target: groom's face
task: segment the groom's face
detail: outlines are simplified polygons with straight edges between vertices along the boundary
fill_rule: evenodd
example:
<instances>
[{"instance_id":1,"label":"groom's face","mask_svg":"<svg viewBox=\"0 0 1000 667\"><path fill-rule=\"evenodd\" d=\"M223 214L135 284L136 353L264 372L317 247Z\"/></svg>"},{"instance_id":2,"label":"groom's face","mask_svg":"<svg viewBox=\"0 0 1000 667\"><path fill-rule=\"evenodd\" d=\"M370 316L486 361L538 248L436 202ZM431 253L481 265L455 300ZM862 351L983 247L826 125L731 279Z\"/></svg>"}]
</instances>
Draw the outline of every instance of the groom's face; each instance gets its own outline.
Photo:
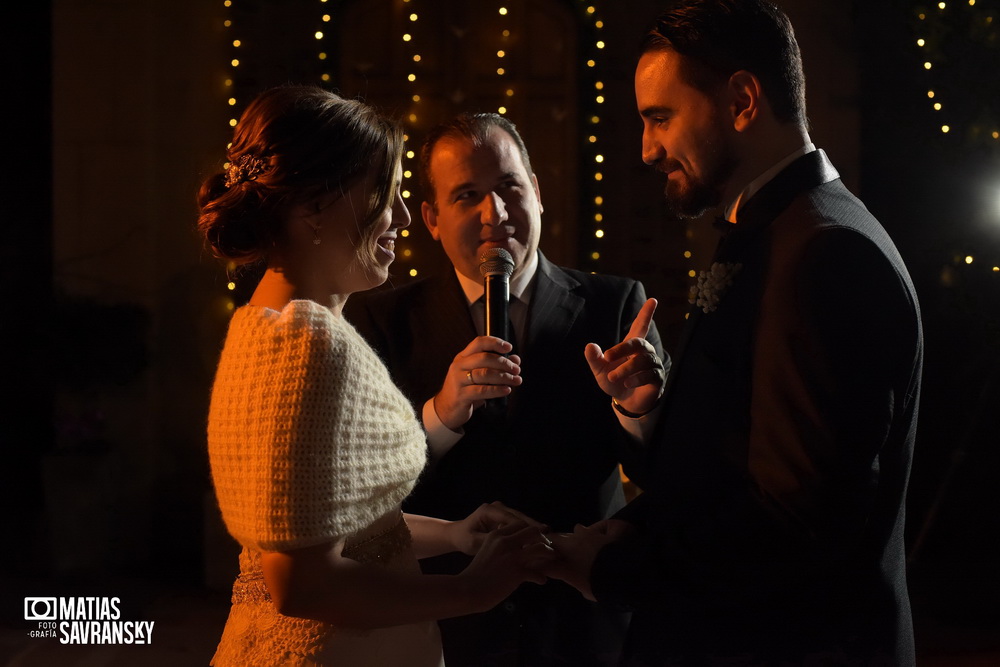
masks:
<instances>
[{"instance_id":1,"label":"groom's face","mask_svg":"<svg viewBox=\"0 0 1000 667\"><path fill-rule=\"evenodd\" d=\"M682 71L682 56L671 50L659 50L646 53L639 60L635 77L637 107L643 122L642 159L666 176L665 194L668 204L679 217L697 217L721 203L723 191L736 166L735 151L731 143L721 96L706 93L687 82Z\"/></svg>"}]
</instances>

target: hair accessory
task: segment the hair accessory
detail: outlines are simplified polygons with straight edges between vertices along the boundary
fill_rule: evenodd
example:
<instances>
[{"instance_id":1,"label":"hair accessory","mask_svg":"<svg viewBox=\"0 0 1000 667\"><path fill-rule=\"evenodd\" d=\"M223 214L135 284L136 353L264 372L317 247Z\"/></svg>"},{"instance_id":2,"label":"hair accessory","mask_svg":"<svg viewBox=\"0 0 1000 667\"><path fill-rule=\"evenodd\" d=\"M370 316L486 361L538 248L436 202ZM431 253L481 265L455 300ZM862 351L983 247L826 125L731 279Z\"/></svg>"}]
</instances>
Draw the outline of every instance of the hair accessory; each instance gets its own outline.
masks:
<instances>
[{"instance_id":1,"label":"hair accessory","mask_svg":"<svg viewBox=\"0 0 1000 667\"><path fill-rule=\"evenodd\" d=\"M242 182L255 180L267 167L268 163L264 158L251 154L245 154L231 161L227 170L225 183L226 187L231 187Z\"/></svg>"}]
</instances>

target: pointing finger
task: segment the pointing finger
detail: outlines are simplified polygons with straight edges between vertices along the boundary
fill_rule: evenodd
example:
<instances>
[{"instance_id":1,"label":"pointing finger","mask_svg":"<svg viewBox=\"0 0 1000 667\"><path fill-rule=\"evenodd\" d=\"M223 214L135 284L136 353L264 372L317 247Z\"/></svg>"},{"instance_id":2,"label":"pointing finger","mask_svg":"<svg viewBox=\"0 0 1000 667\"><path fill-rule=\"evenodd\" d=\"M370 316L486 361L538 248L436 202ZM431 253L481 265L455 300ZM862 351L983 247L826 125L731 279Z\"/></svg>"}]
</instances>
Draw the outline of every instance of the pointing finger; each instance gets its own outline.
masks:
<instances>
[{"instance_id":1,"label":"pointing finger","mask_svg":"<svg viewBox=\"0 0 1000 667\"><path fill-rule=\"evenodd\" d=\"M656 299L650 298L643 305L632 324L626 338L645 338L648 333L657 304Z\"/></svg>"},{"instance_id":2,"label":"pointing finger","mask_svg":"<svg viewBox=\"0 0 1000 667\"><path fill-rule=\"evenodd\" d=\"M605 361L604 354L600 346L595 343L590 343L585 346L584 355L592 371L596 375L605 371Z\"/></svg>"}]
</instances>

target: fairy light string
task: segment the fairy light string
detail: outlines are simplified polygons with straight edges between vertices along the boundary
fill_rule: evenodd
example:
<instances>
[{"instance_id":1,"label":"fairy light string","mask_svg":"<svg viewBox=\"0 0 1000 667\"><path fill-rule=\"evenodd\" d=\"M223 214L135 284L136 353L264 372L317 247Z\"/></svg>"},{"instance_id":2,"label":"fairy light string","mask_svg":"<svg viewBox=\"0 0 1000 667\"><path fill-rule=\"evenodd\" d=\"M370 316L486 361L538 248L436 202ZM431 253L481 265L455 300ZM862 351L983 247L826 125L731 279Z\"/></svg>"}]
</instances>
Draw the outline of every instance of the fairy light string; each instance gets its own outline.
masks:
<instances>
[{"instance_id":1,"label":"fairy light string","mask_svg":"<svg viewBox=\"0 0 1000 667\"><path fill-rule=\"evenodd\" d=\"M401 7L402 43L404 82L404 89L409 97L406 114L403 119L405 132L404 136L405 148L402 162L403 174L401 195L408 204L413 197L415 175L417 171L417 153L412 144L411 138L420 127L422 120L422 107L424 96L421 91L423 79L421 70L424 56L421 52L418 30L421 26L420 19L420 3L416 0L402 0ZM399 242L399 261L403 267L403 272L411 278L417 277L420 271L412 264L415 258L413 245L409 243L410 229L404 229L399 232L403 241Z\"/></svg>"},{"instance_id":2,"label":"fairy light string","mask_svg":"<svg viewBox=\"0 0 1000 667\"><path fill-rule=\"evenodd\" d=\"M915 41L927 84L926 96L940 133L996 148L1000 147L1000 120L996 116L999 108L995 103L996 84L992 82L993 74L970 81L966 72L983 71L985 62L996 62L1000 41L998 34L1000 15L995 0L941 0L916 10ZM977 95L986 101L981 105L977 104Z\"/></svg>"},{"instance_id":3,"label":"fairy light string","mask_svg":"<svg viewBox=\"0 0 1000 667\"><path fill-rule=\"evenodd\" d=\"M603 36L604 21L599 16L594 0L581 0L578 4L583 24L586 28L581 53L585 59L581 81L584 91L581 112L581 129L583 140L582 153L589 168L584 174L587 196L584 209L588 224L584 228L584 255L589 268L597 272L602 254L602 243L606 236L604 225L604 169L608 168L601 144L602 113L606 100L605 84L601 75L603 71L601 59L606 46Z\"/></svg>"},{"instance_id":4,"label":"fairy light string","mask_svg":"<svg viewBox=\"0 0 1000 667\"><path fill-rule=\"evenodd\" d=\"M224 68L222 85L227 109L227 123L230 134L237 124L238 120L237 106L238 102L235 83L241 62L241 56L244 49L243 40L236 36L236 21L234 9L234 0L223 0L224 11L222 22L224 35L229 45L229 57L228 68ZM236 279L237 265L231 261L226 264L226 292L223 302L223 308L225 312L232 312L236 307L235 292L238 286ZM227 170L229 166L228 160L223 163L223 170ZM230 141L227 145L227 151L232 145Z\"/></svg>"},{"instance_id":5,"label":"fairy light string","mask_svg":"<svg viewBox=\"0 0 1000 667\"><path fill-rule=\"evenodd\" d=\"M602 113L607 101L602 58L606 47L603 35L604 23L598 12L598 0L579 0L575 5L583 28L579 52L582 63L580 71L581 101L578 126L582 143L581 234L584 244L581 248L581 258L590 270L597 270L602 256L603 243L609 235L605 227L606 196L604 178L608 165L602 145ZM392 50L403 55L402 82L408 98L402 118L408 144L403 161L404 178L402 195L408 200L414 195L417 156L409 140L415 135L419 136L425 122L423 106L429 93L421 71L425 54L421 52L421 0L398 0L391 6L398 13L399 38L403 43L402 50ZM524 41L515 34L521 18L515 14L522 7L517 2L498 0L495 6L495 19L488 29L497 31L489 41L496 44L495 56L496 92L490 96L497 100L497 112L509 117L517 108L520 96L512 50ZM246 103L239 89L247 67L245 54L254 52L247 40L250 35L240 23L236 5L245 0L221 0L224 8L223 27L229 50L229 59L223 75L229 130L237 124L240 107ZM307 35L314 42L318 84L328 87L334 83L335 59L329 51L339 4L333 0L316 0L318 10ZM404 274L416 278L412 244L407 242L411 230L403 230L400 258ZM230 280L230 291L236 289Z\"/></svg>"},{"instance_id":6,"label":"fairy light string","mask_svg":"<svg viewBox=\"0 0 1000 667\"><path fill-rule=\"evenodd\" d=\"M1000 151L1000 107L996 103L1000 90L993 69L1000 56L1000 4L995 0L939 0L915 10L914 40L926 84L926 98L939 135L946 138L949 144L993 151ZM1000 277L1000 266L997 262L960 251L953 251L942 281L949 285L949 271L961 271ZM990 217L1000 219L1000 209Z\"/></svg>"},{"instance_id":7,"label":"fairy light string","mask_svg":"<svg viewBox=\"0 0 1000 667\"><path fill-rule=\"evenodd\" d=\"M509 12L508 8L502 6L498 10L499 19L497 23L500 32L499 39L500 48L496 51L497 61L497 74L500 88L503 92L503 100L496 111L503 116L509 114L516 92L513 82L507 73L507 57L512 44L511 36Z\"/></svg>"},{"instance_id":8,"label":"fairy light string","mask_svg":"<svg viewBox=\"0 0 1000 667\"><path fill-rule=\"evenodd\" d=\"M317 43L317 48L316 55L319 66L319 77L321 85L329 86L333 80L329 70L330 62L327 44L327 35L331 29L332 17L330 13L329 4L328 0L319 0L320 5L319 28L317 28L313 35Z\"/></svg>"}]
</instances>

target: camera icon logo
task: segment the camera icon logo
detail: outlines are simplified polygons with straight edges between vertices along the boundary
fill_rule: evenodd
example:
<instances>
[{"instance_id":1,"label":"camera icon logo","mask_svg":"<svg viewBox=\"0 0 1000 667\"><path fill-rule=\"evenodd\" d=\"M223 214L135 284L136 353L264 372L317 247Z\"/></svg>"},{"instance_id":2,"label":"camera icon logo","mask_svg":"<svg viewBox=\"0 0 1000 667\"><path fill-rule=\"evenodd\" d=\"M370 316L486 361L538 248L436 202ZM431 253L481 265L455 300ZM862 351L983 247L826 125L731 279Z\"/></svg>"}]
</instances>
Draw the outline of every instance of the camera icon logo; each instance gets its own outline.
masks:
<instances>
[{"instance_id":1,"label":"camera icon logo","mask_svg":"<svg viewBox=\"0 0 1000 667\"><path fill-rule=\"evenodd\" d=\"M48 621L57 620L57 610L58 612L57 599L54 597L24 597L24 618L28 621Z\"/></svg>"}]
</instances>

